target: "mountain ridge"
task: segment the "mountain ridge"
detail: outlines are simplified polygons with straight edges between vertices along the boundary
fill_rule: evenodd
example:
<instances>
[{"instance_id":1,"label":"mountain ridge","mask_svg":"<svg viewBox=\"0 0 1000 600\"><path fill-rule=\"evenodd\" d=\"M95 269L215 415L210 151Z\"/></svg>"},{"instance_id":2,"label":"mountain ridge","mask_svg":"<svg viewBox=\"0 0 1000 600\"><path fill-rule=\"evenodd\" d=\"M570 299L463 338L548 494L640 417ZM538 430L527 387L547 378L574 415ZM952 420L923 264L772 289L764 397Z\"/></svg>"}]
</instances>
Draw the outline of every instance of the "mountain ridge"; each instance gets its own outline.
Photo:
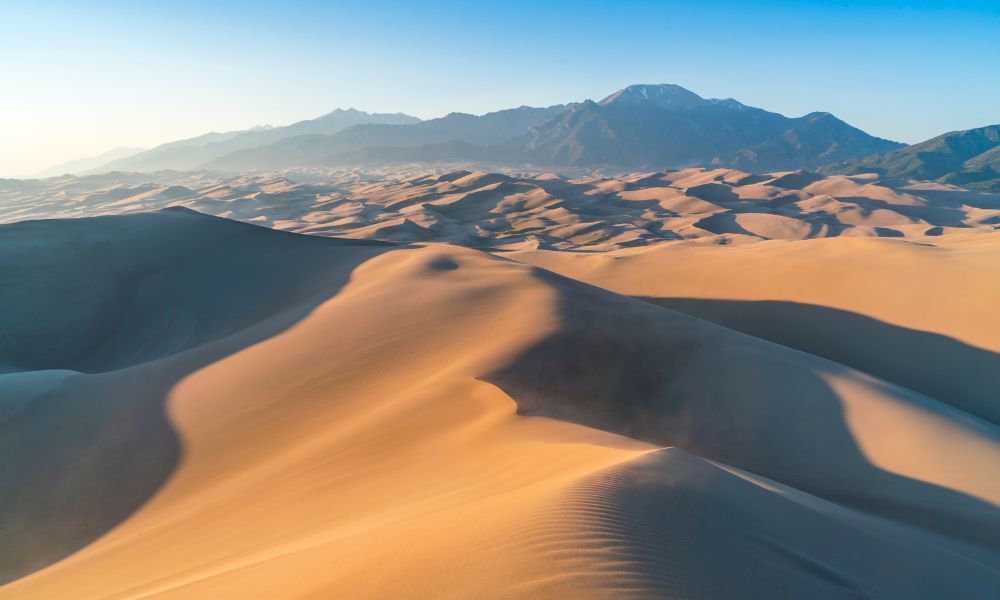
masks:
<instances>
[{"instance_id":1,"label":"mountain ridge","mask_svg":"<svg viewBox=\"0 0 1000 600\"><path fill-rule=\"evenodd\" d=\"M845 161L826 168L830 172L853 174L863 172L875 172L883 176L901 177L948 183L985 191L1000 191L1000 124L966 130L952 131L895 151L853 161Z\"/></svg>"},{"instance_id":2,"label":"mountain ridge","mask_svg":"<svg viewBox=\"0 0 1000 600\"><path fill-rule=\"evenodd\" d=\"M485 146L500 143L527 130L535 123L546 120L563 109L565 104L541 108L524 106L487 113L479 116L466 113L454 112L442 117L407 125L377 124L362 124L347 128L333 135L304 138L288 138L275 143L230 154L209 162L205 166L210 169L237 170L269 168L275 165L294 166L310 160L328 161L338 156L349 156L373 148L391 148L398 152L405 148L453 142Z\"/></svg>"},{"instance_id":3,"label":"mountain ridge","mask_svg":"<svg viewBox=\"0 0 1000 600\"><path fill-rule=\"evenodd\" d=\"M69 161L52 166L36 173L33 177L40 178L57 176L67 174L76 175L84 173L108 163L135 155L146 150L146 148L121 146L99 154Z\"/></svg>"},{"instance_id":4,"label":"mountain ridge","mask_svg":"<svg viewBox=\"0 0 1000 600\"><path fill-rule=\"evenodd\" d=\"M301 135L335 133L349 126L365 123L418 123L420 119L401 113L369 113L352 108L335 110L314 119L299 121L286 126L244 130L219 133L213 132L192 138L166 143L141 153L110 162L93 169L89 173L113 171L149 171L170 169L183 170L196 169L219 156Z\"/></svg>"},{"instance_id":5,"label":"mountain ridge","mask_svg":"<svg viewBox=\"0 0 1000 600\"><path fill-rule=\"evenodd\" d=\"M332 136L283 141L276 145L254 148L207 163L209 169L236 170L265 170L308 164L319 166L374 163L455 161L455 149L462 143L469 149L467 159L497 164L548 167L616 167L636 169L656 169L714 165L762 171L812 169L840 160L859 158L899 148L902 144L872 136L826 113L810 113L802 117L791 118L730 99L705 98L676 84L633 84L596 101L590 100L540 109L519 108L476 116L457 113L411 126L354 127ZM508 140L499 134L490 139L457 133L444 125L451 120L481 120L536 110L527 118L506 129Z\"/></svg>"},{"instance_id":6,"label":"mountain ridge","mask_svg":"<svg viewBox=\"0 0 1000 600\"><path fill-rule=\"evenodd\" d=\"M339 109L310 120L260 130L213 133L165 144L147 151L107 163L87 173L114 171L209 170L229 172L258 171L309 166L337 166L423 162L477 161L489 164L560 168L599 167L646 169L721 166L753 171L817 169L833 163L850 161L903 148L902 144L867 134L828 113L815 112L799 117L789 117L728 98L705 98L677 84L633 84L600 99L541 107L523 106L477 115L457 111L425 122L401 113L370 114L353 108Z\"/></svg>"}]
</instances>

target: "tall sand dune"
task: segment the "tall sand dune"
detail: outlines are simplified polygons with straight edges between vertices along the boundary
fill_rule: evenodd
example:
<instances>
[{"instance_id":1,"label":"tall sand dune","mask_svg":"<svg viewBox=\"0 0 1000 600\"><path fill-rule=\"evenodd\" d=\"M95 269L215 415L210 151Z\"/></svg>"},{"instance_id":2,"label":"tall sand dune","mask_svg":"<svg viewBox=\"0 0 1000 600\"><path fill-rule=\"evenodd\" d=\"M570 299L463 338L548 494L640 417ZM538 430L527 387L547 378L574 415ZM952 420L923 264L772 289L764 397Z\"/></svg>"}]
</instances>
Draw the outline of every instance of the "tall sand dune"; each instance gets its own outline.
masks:
<instances>
[{"instance_id":1,"label":"tall sand dune","mask_svg":"<svg viewBox=\"0 0 1000 600\"><path fill-rule=\"evenodd\" d=\"M302 236L174 209L123 216L14 223L0 228L0 444L8 460L0 471L0 598L857 598L978 598L1000 588L1000 486L990 474L1000 462L1000 427L963 411L962 401L932 397L886 378L628 296L672 298L669 288L639 288L643 260L649 277L662 272L663 258L701 244L689 242L601 257L542 252L508 253L522 263L450 244L396 244ZM927 324L984 343L961 318L934 317ZM508 183L470 173L434 182L435 186ZM459 202L462 210L480 210L505 200L487 192ZM963 251L972 257L989 236L975 235ZM620 294L555 274L554 269L617 290ZM812 242L758 242L759 251ZM686 299L720 292L707 285ZM880 242L846 237L839 245ZM901 321L923 318L900 309Z\"/></svg>"}]
</instances>

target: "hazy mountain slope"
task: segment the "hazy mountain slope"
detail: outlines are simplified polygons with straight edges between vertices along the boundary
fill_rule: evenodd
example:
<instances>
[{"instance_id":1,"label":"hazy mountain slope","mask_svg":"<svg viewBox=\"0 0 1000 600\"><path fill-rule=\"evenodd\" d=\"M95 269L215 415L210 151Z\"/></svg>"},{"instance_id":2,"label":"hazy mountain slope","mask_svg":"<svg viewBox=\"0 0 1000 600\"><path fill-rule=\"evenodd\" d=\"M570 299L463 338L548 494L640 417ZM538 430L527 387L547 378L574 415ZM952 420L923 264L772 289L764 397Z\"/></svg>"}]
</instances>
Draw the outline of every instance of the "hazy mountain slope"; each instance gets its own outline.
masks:
<instances>
[{"instance_id":1,"label":"hazy mountain slope","mask_svg":"<svg viewBox=\"0 0 1000 600\"><path fill-rule=\"evenodd\" d=\"M214 133L162 145L144 152L119 160L112 161L95 168L90 172L127 171L152 171L168 169L187 170L200 168L204 163L233 152L271 143L286 138L311 134L332 134L351 126L366 123L399 124L416 123L420 120L400 113L386 114L371 114L353 109L339 109L318 118L299 122L287 126L262 128L218 134Z\"/></svg>"},{"instance_id":2,"label":"hazy mountain slope","mask_svg":"<svg viewBox=\"0 0 1000 600\"><path fill-rule=\"evenodd\" d=\"M669 168L713 164L757 171L804 169L897 149L901 144L873 137L826 113L813 113L796 119L727 99L706 99L678 85L630 85L599 101L537 108L524 106L480 115L456 113L422 122L402 114L374 115L354 110L339 110L319 118L277 128L207 135L168 144L106 164L95 170L150 171L166 169L264 170L323 165L361 165L400 162L449 162L475 161L498 164L529 164L558 167Z\"/></svg>"},{"instance_id":3,"label":"hazy mountain slope","mask_svg":"<svg viewBox=\"0 0 1000 600\"><path fill-rule=\"evenodd\" d=\"M835 162L863 156L891 151L900 148L903 144L874 137L838 119L829 113L811 113L796 120L790 129L776 138L713 161L713 163L752 172L797 169L813 169Z\"/></svg>"},{"instance_id":4,"label":"hazy mountain slope","mask_svg":"<svg viewBox=\"0 0 1000 600\"><path fill-rule=\"evenodd\" d=\"M626 168L669 168L709 163L741 165L748 169L769 170L809 168L848 158L857 158L896 148L901 145L871 136L823 112L793 119L727 99L705 99L677 85L633 85L616 92L599 102L587 101L577 104L540 109L518 108L477 117L457 113L408 127L371 125L348 128L337 135L298 137L226 156L206 164L208 168L231 170L284 168L301 165L361 164L388 162L465 160L518 164L529 163L546 166L606 166Z\"/></svg>"},{"instance_id":5,"label":"hazy mountain slope","mask_svg":"<svg viewBox=\"0 0 1000 600\"><path fill-rule=\"evenodd\" d=\"M92 157L82 158L57 165L44 170L34 176L40 178L57 176L67 174L79 174L84 173L108 163L135 155L146 150L143 148L120 147Z\"/></svg>"},{"instance_id":6,"label":"hazy mountain slope","mask_svg":"<svg viewBox=\"0 0 1000 600\"><path fill-rule=\"evenodd\" d=\"M429 146L429 154L415 154L422 159L436 159L434 144L454 142L480 146L488 146L524 134L530 127L546 121L563 111L565 106L559 105L544 108L522 107L485 114L481 116L457 113L411 125L362 125L346 129L334 135L323 136L315 135L295 137L257 148L237 152L206 163L205 168L226 170L265 169L314 164L336 164L351 156L365 156L367 149L380 149L388 155L399 154L401 149Z\"/></svg>"},{"instance_id":7,"label":"hazy mountain slope","mask_svg":"<svg viewBox=\"0 0 1000 600\"><path fill-rule=\"evenodd\" d=\"M924 180L931 180L984 189L1000 190L1000 124L970 130L951 132L899 150L857 161L838 164L827 169L836 172L853 173L874 172L887 176Z\"/></svg>"},{"instance_id":8,"label":"hazy mountain slope","mask_svg":"<svg viewBox=\"0 0 1000 600\"><path fill-rule=\"evenodd\" d=\"M112 161L96 167L84 174L99 174L117 171L132 172L151 171L167 169L176 169L181 170L191 168L196 164L202 154L211 155L211 150L203 150L208 147L225 142L247 132L243 131L230 131L228 132L212 132L191 138L165 143L135 155L119 160Z\"/></svg>"},{"instance_id":9,"label":"hazy mountain slope","mask_svg":"<svg viewBox=\"0 0 1000 600\"><path fill-rule=\"evenodd\" d=\"M370 146L357 150L329 156L324 159L324 163L333 166L344 166L359 165L374 166L413 163L430 163L439 162L451 165L460 165L464 163L489 162L497 160L497 153L491 148L455 140L421 144L417 146Z\"/></svg>"}]
</instances>

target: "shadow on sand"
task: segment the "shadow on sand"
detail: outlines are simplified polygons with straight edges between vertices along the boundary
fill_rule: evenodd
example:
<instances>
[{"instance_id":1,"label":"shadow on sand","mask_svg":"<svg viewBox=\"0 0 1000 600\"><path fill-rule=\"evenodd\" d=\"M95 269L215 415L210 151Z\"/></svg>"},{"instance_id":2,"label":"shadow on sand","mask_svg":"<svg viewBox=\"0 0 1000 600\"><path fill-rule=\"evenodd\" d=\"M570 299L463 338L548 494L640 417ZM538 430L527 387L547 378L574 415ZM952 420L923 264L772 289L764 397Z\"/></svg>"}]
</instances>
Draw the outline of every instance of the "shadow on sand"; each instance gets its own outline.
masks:
<instances>
[{"instance_id":1,"label":"shadow on sand","mask_svg":"<svg viewBox=\"0 0 1000 600\"><path fill-rule=\"evenodd\" d=\"M851 375L848 368L639 301L621 296L538 269L536 276L559 291L559 326L556 331L484 379L502 389L517 402L519 414L536 415L574 422L664 446L677 446L697 455L751 471L819 497L968 542L992 553L1000 549L1000 510L985 501L954 490L899 475L877 467L864 455L846 421L842 401L823 378ZM888 385L875 391L918 403L933 402ZM974 419L974 425L1000 442L1000 430L991 424ZM954 348L942 341L930 341L942 356ZM898 332L901 342L926 339L914 333ZM948 406L936 404L929 410L955 411Z\"/></svg>"},{"instance_id":2,"label":"shadow on sand","mask_svg":"<svg viewBox=\"0 0 1000 600\"><path fill-rule=\"evenodd\" d=\"M156 213L59 221L24 222L0 227L0 247L7 253L0 262L0 329L9 343L0 344L0 410L0 541L0 584L15 580L64 558L102 536L142 506L164 484L183 457L183 446L166 413L169 391L188 374L287 330L346 284L355 267L382 252L401 247L389 244L294 235L178 209ZM73 290L71 276L50 269L46 261L70 264L84 272L81 286ZM35 336L47 323L33 319L58 320L68 314L59 337ZM5 285L20 284L18 291L4 294ZM101 297L86 297L96 289L106 292Z\"/></svg>"},{"instance_id":3,"label":"shadow on sand","mask_svg":"<svg viewBox=\"0 0 1000 600\"><path fill-rule=\"evenodd\" d=\"M747 301L681 298L640 297L641 300L815 355L871 374L947 403L996 424L1000 424L1000 402L997 395L1000 388L1000 354L969 345L950 337L894 325L856 313L822 306L786 301Z\"/></svg>"}]
</instances>

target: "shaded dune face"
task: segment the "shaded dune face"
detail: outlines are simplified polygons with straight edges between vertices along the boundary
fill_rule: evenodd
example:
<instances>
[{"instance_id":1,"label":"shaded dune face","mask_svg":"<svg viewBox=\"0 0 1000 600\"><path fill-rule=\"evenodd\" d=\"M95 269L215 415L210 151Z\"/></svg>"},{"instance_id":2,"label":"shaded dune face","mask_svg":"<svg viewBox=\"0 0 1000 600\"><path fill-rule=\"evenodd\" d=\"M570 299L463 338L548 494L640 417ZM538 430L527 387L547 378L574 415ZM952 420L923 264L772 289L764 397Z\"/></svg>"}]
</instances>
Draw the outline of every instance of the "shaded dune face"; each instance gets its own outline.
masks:
<instances>
[{"instance_id":1,"label":"shaded dune face","mask_svg":"<svg viewBox=\"0 0 1000 600\"><path fill-rule=\"evenodd\" d=\"M73 553L117 524L152 496L173 470L181 456L181 445L165 414L166 394L177 381L200 368L283 330L344 284L353 262L360 262L388 248L377 243L324 241L278 233L178 209L155 214L73 221L27 222L0 229L0 303L5 309L0 318L0 360L4 373L0 375L0 449L9 459L0 472L0 512L4 514L0 548L0 580L10 581Z\"/></svg>"},{"instance_id":2,"label":"shaded dune face","mask_svg":"<svg viewBox=\"0 0 1000 600\"><path fill-rule=\"evenodd\" d=\"M954 406L993 423L1000 424L1000 403L996 402L997 367L1000 363L1000 322L992 302L999 291L1000 237L993 234L978 236L946 236L926 242L871 239L811 240L799 242L773 242L735 247L709 247L680 244L600 256L544 252L510 254L512 258L712 322L855 368Z\"/></svg>"},{"instance_id":3,"label":"shaded dune face","mask_svg":"<svg viewBox=\"0 0 1000 600\"><path fill-rule=\"evenodd\" d=\"M23 598L135 596L190 597L280 597L294 593L395 598L419 588L424 597L468 597L494 579L503 553L517 554L518 540L503 533L523 509L543 502L569 481L648 450L645 444L584 428L514 417L513 404L494 387L476 381L472 375L504 359L547 326L547 294L522 267L476 252L450 248L420 249L296 236L181 212L97 220L87 230L113 243L142 245L117 226L156 223L193 243L203 224L220 240L200 249L238 266L241 254L259 249L260 285L250 289L225 280L213 291L238 311L260 310L257 321L242 329L205 331L200 344L186 349L173 345L145 363L123 366L124 355L110 356L116 370L72 377L55 406L22 387L7 436L20 473L50 472L53 476L4 486L5 515L16 515L5 537L14 559L0 596ZM56 448L61 430L94 446L94 430L78 418L91 404L81 377L109 378L104 392L122 397L104 412L127 413L136 404L157 417L119 434L120 444L82 462L65 452L50 452L16 432L26 411L40 411L44 417L36 432ZM545 569L523 558L498 580L515 591L545 578ZM412 548L413 560L397 561L393 577L384 578L385 552L399 544ZM443 576L422 583L424 571L440 564L456 564L452 572L469 572L463 585ZM473 540L501 539L502 545L472 553L461 550ZM135 488L136 468L161 465L143 488ZM163 285L183 276L166 268L151 277ZM128 375L138 369L149 386L149 399ZM44 371L17 371L8 376L44 375ZM107 511L109 496L127 500ZM7 363L25 362L24 355L13 353ZM29 561L13 554L32 549Z\"/></svg>"},{"instance_id":4,"label":"shaded dune face","mask_svg":"<svg viewBox=\"0 0 1000 600\"><path fill-rule=\"evenodd\" d=\"M547 416L605 429L659 445L677 446L706 458L723 462L788 484L809 493L905 521L998 550L1000 485L980 475L999 459L1000 430L993 424L977 421L954 408L824 360L576 282L539 270L536 274L560 291L560 329L487 378L514 398L523 414ZM876 465L893 465L904 454L901 464L928 451L923 447L956 426L978 441L968 448L986 452L962 470L955 467L968 459L957 449L940 448L933 451L950 453L938 479L940 486L917 481ZM877 411L908 425L890 445L878 446L879 428L866 429L849 422L848 411ZM965 493L956 493L951 486L965 487Z\"/></svg>"},{"instance_id":5,"label":"shaded dune face","mask_svg":"<svg viewBox=\"0 0 1000 600\"><path fill-rule=\"evenodd\" d=\"M1000 389L1000 354L965 343L948 336L901 327L856 313L823 306L783 301L749 301L684 298L654 298L643 300L812 354L858 369L954 406L996 424L1000 424L1000 403L995 402L992 391Z\"/></svg>"},{"instance_id":6,"label":"shaded dune face","mask_svg":"<svg viewBox=\"0 0 1000 600\"><path fill-rule=\"evenodd\" d=\"M327 242L212 218L179 207L156 214L73 221L42 221L18 223L4 227L4 254L0 261L5 283L1 298L8 311L2 317L5 334L0 361L8 370L70 369L87 373L111 371L150 361L216 341L286 310L301 300L332 293L344 282L351 269L336 264L353 251L342 247L390 247L384 244L346 240ZM328 264L336 277L311 278L314 268ZM362 258L372 254L356 251Z\"/></svg>"},{"instance_id":7,"label":"shaded dune face","mask_svg":"<svg viewBox=\"0 0 1000 600\"><path fill-rule=\"evenodd\" d=\"M76 552L123 520L149 498L171 473L181 453L177 437L162 410L163 391L170 386L143 376L141 371L110 378L94 375L84 378L74 372L39 371L32 382L11 381L12 375L4 375L0 381L5 415L0 426L0 448L6 458L0 473L0 509L3 513L0 580L6 584ZM88 409L81 415L73 406L85 402ZM120 386L129 386L131 393L114 393Z\"/></svg>"},{"instance_id":8,"label":"shaded dune face","mask_svg":"<svg viewBox=\"0 0 1000 600\"><path fill-rule=\"evenodd\" d=\"M600 597L633 598L845 598L868 597L903 598L969 597L988 594L998 575L986 564L935 547L935 541L861 512L849 510L782 484L692 455L678 448L666 448L601 472L576 484L547 509L560 517L547 519L537 530L540 545L561 569L572 570L577 556L585 553L598 568L587 574Z\"/></svg>"},{"instance_id":9,"label":"shaded dune face","mask_svg":"<svg viewBox=\"0 0 1000 600\"><path fill-rule=\"evenodd\" d=\"M0 392L0 442L12 460L0 472L4 526L2 598L434 597L558 598L903 597L979 597L1000 586L1000 488L987 474L1000 460L998 428L942 403L836 363L481 251L441 244L401 246L298 236L176 210L142 215L0 227L0 243L22 254L0 254L0 276L18 286L0 286L0 305L17 309L2 319Z\"/></svg>"}]
</instances>

